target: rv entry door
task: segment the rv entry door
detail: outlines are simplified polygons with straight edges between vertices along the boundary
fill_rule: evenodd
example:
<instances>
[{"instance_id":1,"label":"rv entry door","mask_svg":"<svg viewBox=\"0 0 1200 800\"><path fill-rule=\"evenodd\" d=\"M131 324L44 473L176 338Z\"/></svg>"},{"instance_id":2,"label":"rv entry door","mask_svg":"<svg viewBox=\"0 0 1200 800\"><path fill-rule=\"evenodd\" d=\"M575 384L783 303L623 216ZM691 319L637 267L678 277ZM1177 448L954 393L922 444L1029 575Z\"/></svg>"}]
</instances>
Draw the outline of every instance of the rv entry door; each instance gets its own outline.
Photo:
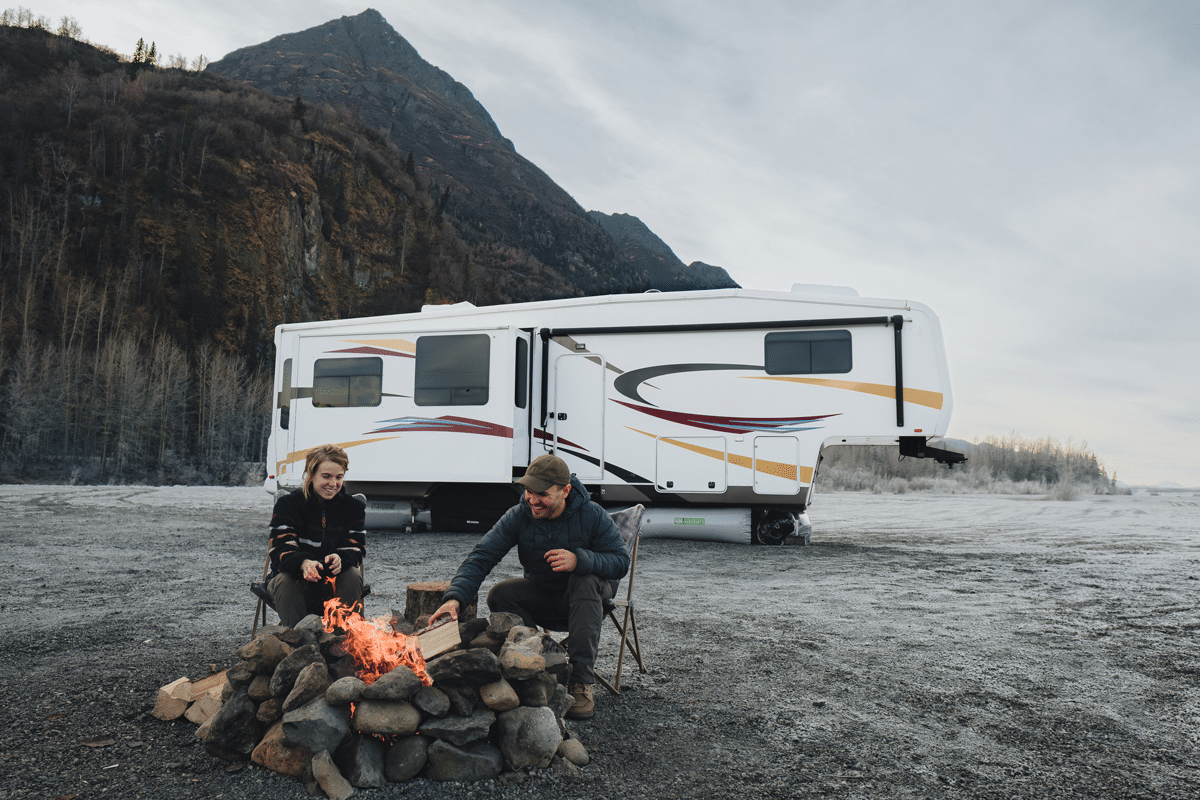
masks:
<instances>
[{"instance_id":1,"label":"rv entry door","mask_svg":"<svg viewBox=\"0 0 1200 800\"><path fill-rule=\"evenodd\" d=\"M582 480L598 480L603 478L605 470L604 449L605 376L606 364L603 357L594 353L563 354L555 360L554 386L555 390L552 423L554 452L568 462L572 471Z\"/></svg>"}]
</instances>

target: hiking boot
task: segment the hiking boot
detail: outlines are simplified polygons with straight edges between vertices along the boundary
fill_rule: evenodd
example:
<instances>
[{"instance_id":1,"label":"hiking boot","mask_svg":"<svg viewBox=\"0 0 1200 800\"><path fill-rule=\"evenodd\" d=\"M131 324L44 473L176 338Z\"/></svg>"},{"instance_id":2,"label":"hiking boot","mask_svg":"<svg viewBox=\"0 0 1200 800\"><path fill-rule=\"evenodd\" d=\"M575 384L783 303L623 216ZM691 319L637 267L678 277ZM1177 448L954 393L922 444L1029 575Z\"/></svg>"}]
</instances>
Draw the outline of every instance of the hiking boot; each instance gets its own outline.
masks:
<instances>
[{"instance_id":1,"label":"hiking boot","mask_svg":"<svg viewBox=\"0 0 1200 800\"><path fill-rule=\"evenodd\" d=\"M570 709L565 714L566 718L574 720L584 720L591 719L594 715L594 709L595 705L592 684L573 683L569 685L568 690L573 699L573 703Z\"/></svg>"}]
</instances>

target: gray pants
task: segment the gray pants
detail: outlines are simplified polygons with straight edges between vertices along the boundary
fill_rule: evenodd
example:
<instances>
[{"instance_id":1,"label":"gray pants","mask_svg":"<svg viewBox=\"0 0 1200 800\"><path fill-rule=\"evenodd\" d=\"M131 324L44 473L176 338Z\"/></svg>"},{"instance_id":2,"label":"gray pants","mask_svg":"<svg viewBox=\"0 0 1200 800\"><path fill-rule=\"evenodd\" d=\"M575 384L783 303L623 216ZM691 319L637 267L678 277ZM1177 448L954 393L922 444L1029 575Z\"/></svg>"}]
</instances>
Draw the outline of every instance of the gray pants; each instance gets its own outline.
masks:
<instances>
[{"instance_id":1,"label":"gray pants","mask_svg":"<svg viewBox=\"0 0 1200 800\"><path fill-rule=\"evenodd\" d=\"M284 574L277 574L269 581L268 588L283 626L293 627L309 614L323 614L323 603L336 596L345 606L352 607L361 602L363 575L359 566L342 570L336 578L336 588L330 587L326 580L311 582Z\"/></svg>"},{"instance_id":2,"label":"gray pants","mask_svg":"<svg viewBox=\"0 0 1200 800\"><path fill-rule=\"evenodd\" d=\"M609 582L594 575L582 575L570 574L566 592L548 590L527 578L515 578L496 583L488 593L487 602L490 611L514 613L520 616L526 626L568 632L567 646L571 669L570 683L595 684L594 666L604 614L602 601L613 598L613 591Z\"/></svg>"}]
</instances>

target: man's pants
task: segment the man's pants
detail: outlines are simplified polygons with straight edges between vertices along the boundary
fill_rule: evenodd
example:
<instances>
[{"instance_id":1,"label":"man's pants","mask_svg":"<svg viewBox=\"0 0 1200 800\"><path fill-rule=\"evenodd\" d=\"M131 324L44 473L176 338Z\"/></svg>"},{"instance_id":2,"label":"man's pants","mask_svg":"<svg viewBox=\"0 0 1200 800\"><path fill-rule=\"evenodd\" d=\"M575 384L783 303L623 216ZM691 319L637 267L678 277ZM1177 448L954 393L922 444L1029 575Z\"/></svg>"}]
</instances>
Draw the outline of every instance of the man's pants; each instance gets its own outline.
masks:
<instances>
[{"instance_id":1,"label":"man's pants","mask_svg":"<svg viewBox=\"0 0 1200 800\"><path fill-rule=\"evenodd\" d=\"M544 589L537 582L524 578L509 579L494 585L488 594L487 603L490 611L514 613L520 616L526 626L533 628L540 626L553 630L569 632L567 646L571 669L570 683L595 683L594 666L603 618L603 601L614 596L610 582L594 575L582 575L570 574L565 592Z\"/></svg>"},{"instance_id":2,"label":"man's pants","mask_svg":"<svg viewBox=\"0 0 1200 800\"><path fill-rule=\"evenodd\" d=\"M363 574L360 567L353 567L342 571L336 578L336 587L333 591L325 579L314 582L296 578L282 573L275 575L267 585L281 622L284 626L293 627L310 613L323 614L324 601L336 596L346 607L354 607L360 602L363 584Z\"/></svg>"}]
</instances>

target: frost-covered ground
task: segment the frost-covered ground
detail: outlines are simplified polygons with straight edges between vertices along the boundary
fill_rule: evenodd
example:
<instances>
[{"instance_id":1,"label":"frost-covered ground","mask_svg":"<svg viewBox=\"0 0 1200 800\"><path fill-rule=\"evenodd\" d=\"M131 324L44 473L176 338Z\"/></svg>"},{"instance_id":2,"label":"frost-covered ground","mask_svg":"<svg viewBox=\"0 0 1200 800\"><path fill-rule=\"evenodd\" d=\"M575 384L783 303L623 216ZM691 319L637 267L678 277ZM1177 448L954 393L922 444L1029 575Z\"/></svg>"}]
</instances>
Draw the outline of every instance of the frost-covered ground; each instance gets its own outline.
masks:
<instances>
[{"instance_id":1,"label":"frost-covered ground","mask_svg":"<svg viewBox=\"0 0 1200 800\"><path fill-rule=\"evenodd\" d=\"M626 670L622 697L599 696L596 720L574 725L594 761L574 780L537 775L517 786L449 787L418 783L365 791L364 797L797 797L1200 797L1200 658L1195 647L1200 624L1200 495L1184 492L1051 501L1029 496L819 494L811 510L812 546L773 548L661 539L643 541L636 593L649 673ZM224 666L248 636L253 606L246 585L261 573L271 498L260 489L0 486L0 687L0 797L304 797L301 785L250 766L232 774L196 745L188 722L162 723L146 715L158 687L181 675L201 675L211 662ZM403 606L406 583L449 577L476 537L434 533L371 536L367 579L376 587L369 614ZM519 571L511 555L492 576L499 580ZM103 734L115 741L105 748L86 747L81 742ZM613 639L607 632L601 648L611 656Z\"/></svg>"}]
</instances>

